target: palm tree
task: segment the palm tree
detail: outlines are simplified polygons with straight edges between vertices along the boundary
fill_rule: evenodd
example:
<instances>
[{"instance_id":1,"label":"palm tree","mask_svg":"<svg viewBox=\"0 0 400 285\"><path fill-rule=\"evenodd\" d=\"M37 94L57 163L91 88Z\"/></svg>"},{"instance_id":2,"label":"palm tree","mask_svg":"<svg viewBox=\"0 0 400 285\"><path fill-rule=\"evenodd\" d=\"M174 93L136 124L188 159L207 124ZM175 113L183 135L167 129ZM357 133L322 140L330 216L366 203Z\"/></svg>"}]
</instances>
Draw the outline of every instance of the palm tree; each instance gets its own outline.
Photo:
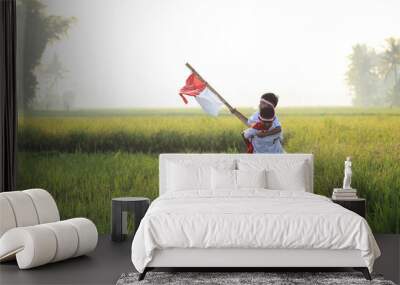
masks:
<instances>
[{"instance_id":1,"label":"palm tree","mask_svg":"<svg viewBox=\"0 0 400 285\"><path fill-rule=\"evenodd\" d=\"M399 76L400 60L400 39L395 39L394 37L386 39L386 48L382 55L381 73L386 81L389 77L393 78L394 83L390 91L391 105L395 105L400 104L400 97L399 88L400 80Z\"/></svg>"}]
</instances>

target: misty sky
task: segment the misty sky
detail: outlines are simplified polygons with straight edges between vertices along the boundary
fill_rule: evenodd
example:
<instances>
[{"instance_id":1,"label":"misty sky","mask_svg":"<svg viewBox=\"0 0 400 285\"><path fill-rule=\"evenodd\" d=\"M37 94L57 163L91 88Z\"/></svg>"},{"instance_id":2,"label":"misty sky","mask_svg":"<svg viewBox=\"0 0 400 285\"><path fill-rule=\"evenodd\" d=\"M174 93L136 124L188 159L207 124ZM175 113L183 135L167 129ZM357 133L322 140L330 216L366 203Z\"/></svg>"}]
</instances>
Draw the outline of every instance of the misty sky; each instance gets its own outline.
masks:
<instances>
[{"instance_id":1,"label":"misty sky","mask_svg":"<svg viewBox=\"0 0 400 285\"><path fill-rule=\"evenodd\" d=\"M99 107L185 107L177 93L189 73L184 64L188 60L233 106L256 106L260 95L268 90L280 95L280 106L351 105L351 100L344 76L348 62L347 56L355 43L365 43L381 50L385 39L391 36L400 37L400 0L374 0L322 1L318 0L286 1L182 0L47 0L48 12L53 14L78 17L67 38L47 48L42 61L48 60L56 51L69 72L59 86L60 92L71 89L77 94L77 105L82 108ZM193 99L189 106L197 106Z\"/></svg>"}]
</instances>

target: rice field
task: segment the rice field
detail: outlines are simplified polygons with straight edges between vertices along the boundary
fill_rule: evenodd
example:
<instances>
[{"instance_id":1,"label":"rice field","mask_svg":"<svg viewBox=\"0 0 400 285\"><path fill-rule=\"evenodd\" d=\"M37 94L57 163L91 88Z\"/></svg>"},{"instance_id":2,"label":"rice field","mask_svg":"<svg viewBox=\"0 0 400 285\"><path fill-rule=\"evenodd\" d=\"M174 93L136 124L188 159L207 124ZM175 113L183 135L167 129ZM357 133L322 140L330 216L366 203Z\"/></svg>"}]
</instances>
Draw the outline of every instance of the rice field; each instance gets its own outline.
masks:
<instances>
[{"instance_id":1,"label":"rice field","mask_svg":"<svg viewBox=\"0 0 400 285\"><path fill-rule=\"evenodd\" d=\"M165 152L221 152L238 153L246 151L240 135L243 127L237 119L226 113L216 118L206 116L198 109L180 110L134 109L130 110L85 110L70 112L38 112L20 117L18 135L18 189L40 187L49 190L57 201L62 218L85 216L93 220L102 234L110 231L110 216L111 198L121 196L146 196L154 200L158 192L158 154ZM368 220L374 232L387 233L400 233L400 109L315 108L281 108L278 114L284 130L285 150L290 153L313 153L315 157L315 193L330 196L333 188L341 186L343 177L343 163L346 156L353 156L353 187L358 189L359 196L367 198ZM244 113L249 114L253 110L245 109Z\"/></svg>"}]
</instances>

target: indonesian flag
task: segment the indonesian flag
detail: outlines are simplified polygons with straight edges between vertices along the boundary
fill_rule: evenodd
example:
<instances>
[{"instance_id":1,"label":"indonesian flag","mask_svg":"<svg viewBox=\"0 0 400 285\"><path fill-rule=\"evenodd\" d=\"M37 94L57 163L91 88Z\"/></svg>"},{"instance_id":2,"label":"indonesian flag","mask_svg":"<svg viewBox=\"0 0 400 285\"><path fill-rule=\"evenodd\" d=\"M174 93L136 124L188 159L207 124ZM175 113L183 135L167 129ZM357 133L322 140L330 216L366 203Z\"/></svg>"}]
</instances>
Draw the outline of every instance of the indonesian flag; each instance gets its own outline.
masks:
<instances>
[{"instance_id":1,"label":"indonesian flag","mask_svg":"<svg viewBox=\"0 0 400 285\"><path fill-rule=\"evenodd\" d=\"M195 73L192 73L187 79L184 87L182 87L179 94L182 98L185 104L189 103L187 99L184 95L191 96L195 97L195 99L206 113L213 116L218 116L220 110L223 104L215 94L208 88L206 83L201 80Z\"/></svg>"}]
</instances>

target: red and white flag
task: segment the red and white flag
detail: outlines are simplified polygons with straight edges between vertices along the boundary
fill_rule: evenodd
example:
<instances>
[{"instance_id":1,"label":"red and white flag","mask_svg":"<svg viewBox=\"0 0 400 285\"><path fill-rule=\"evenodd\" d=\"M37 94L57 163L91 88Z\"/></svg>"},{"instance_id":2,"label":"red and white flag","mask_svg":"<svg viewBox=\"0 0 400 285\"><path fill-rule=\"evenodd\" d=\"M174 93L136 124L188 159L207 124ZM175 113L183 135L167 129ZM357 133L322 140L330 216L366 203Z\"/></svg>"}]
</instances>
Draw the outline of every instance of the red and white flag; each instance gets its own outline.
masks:
<instances>
[{"instance_id":1,"label":"red and white flag","mask_svg":"<svg viewBox=\"0 0 400 285\"><path fill-rule=\"evenodd\" d=\"M185 86L181 88L181 89L179 94L182 98L186 105L188 102L187 98L183 95L193 96L205 112L213 116L218 116L219 112L223 104L217 96L208 88L206 83L199 78L194 72L187 78Z\"/></svg>"}]
</instances>

